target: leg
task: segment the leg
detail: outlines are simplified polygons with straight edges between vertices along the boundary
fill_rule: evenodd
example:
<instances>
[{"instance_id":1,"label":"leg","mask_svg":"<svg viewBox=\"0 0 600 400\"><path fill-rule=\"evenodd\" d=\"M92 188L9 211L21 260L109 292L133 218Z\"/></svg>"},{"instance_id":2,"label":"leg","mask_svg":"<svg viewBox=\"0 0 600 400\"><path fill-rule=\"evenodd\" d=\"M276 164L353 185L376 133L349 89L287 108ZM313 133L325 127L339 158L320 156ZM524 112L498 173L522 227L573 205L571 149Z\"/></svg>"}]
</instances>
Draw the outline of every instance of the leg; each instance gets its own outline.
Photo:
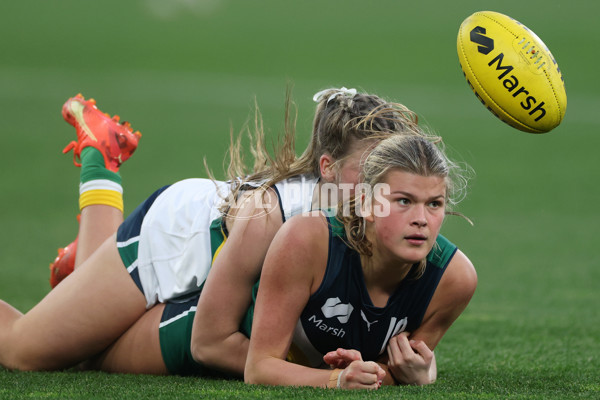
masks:
<instances>
[{"instance_id":1,"label":"leg","mask_svg":"<svg viewBox=\"0 0 600 400\"><path fill-rule=\"evenodd\" d=\"M104 350L118 338L136 321L145 313L145 298L127 272L122 262L113 236L102 245L85 263L66 279L25 315L21 315L5 303L0 303L0 355L0 365L23 370L43 370L58 369L73 366Z\"/></svg>"},{"instance_id":2,"label":"leg","mask_svg":"<svg viewBox=\"0 0 600 400\"><path fill-rule=\"evenodd\" d=\"M114 207L101 204L95 204L88 206L81 210L81 214L78 216L79 226L78 234L75 240L65 247L58 249L58 255L50 266L50 283L53 288L89 258L100 246L106 239L116 232L118 228L123 221L123 212L119 209Z\"/></svg>"},{"instance_id":3,"label":"leg","mask_svg":"<svg viewBox=\"0 0 600 400\"><path fill-rule=\"evenodd\" d=\"M84 369L94 369L108 372L163 375L167 375L168 371L163 360L159 338L159 326L165 305L158 304L143 314L116 342L109 346L106 350L83 365Z\"/></svg>"},{"instance_id":4,"label":"leg","mask_svg":"<svg viewBox=\"0 0 600 400\"><path fill-rule=\"evenodd\" d=\"M123 221L123 212L116 208L110 206L97 204L85 207L81 212L81 219L78 234L78 242L74 268L76 268L89 258L94 251L99 248L105 240L116 232L119 226Z\"/></svg>"},{"instance_id":5,"label":"leg","mask_svg":"<svg viewBox=\"0 0 600 400\"><path fill-rule=\"evenodd\" d=\"M65 120L76 128L77 140L72 142L65 148L64 153L74 149L74 164L81 167L80 182L80 206L81 210L79 232L75 241L64 248L58 250L58 256L50 266L51 274L50 283L53 288L77 267L83 263L106 239L115 232L123 219L123 207L121 178L119 174L119 166L131 156L137 147L141 134L133 131L128 123L120 124L118 115L112 118L98 110L93 99L87 101L79 95L70 99L64 104L62 113ZM77 162L78 157L81 163Z\"/></svg>"},{"instance_id":6,"label":"leg","mask_svg":"<svg viewBox=\"0 0 600 400\"><path fill-rule=\"evenodd\" d=\"M129 123L120 123L117 115L112 118L98 109L93 98L87 101L79 95L68 100L63 106L62 114L65 120L76 128L77 140L70 143L62 152L67 152L73 149L75 165L81 166L80 183L80 198L81 220L79 231L75 266L81 265L106 239L115 232L123 219L123 204L121 180L119 169L122 163L131 157L137 147L141 134L137 132L133 132ZM76 162L77 157L81 160L80 164Z\"/></svg>"}]
</instances>

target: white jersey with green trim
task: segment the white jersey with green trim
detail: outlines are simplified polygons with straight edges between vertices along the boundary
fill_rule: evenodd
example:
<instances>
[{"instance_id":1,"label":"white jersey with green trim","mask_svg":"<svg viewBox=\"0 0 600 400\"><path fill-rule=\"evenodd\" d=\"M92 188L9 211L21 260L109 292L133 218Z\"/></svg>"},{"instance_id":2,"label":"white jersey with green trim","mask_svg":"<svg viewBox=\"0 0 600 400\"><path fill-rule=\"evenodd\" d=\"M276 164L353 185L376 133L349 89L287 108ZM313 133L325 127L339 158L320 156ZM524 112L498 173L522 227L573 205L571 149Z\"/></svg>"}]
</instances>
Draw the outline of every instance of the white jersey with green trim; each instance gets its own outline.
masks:
<instances>
[{"instance_id":1,"label":"white jersey with green trim","mask_svg":"<svg viewBox=\"0 0 600 400\"><path fill-rule=\"evenodd\" d=\"M200 289L206 278L212 264L210 225L213 221L222 217L219 207L230 192L230 183L214 181L207 179L186 179L170 186L158 196L144 217L140 228L138 255L136 266L147 303L148 308L159 302L187 297ZM284 221L296 214L311 210L313 194L318 179L311 176L299 175L280 182L273 186L277 193Z\"/></svg>"}]
</instances>

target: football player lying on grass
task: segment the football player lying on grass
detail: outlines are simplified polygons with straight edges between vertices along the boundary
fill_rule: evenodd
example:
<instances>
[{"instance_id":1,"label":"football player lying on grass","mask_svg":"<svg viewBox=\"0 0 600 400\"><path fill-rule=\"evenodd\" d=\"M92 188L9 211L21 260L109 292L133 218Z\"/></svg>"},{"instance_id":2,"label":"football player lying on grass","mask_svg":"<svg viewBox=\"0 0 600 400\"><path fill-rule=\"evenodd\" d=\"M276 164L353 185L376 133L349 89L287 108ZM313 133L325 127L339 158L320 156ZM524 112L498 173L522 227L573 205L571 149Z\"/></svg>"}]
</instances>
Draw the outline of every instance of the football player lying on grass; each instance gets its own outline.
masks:
<instances>
[{"instance_id":1,"label":"football player lying on grass","mask_svg":"<svg viewBox=\"0 0 600 400\"><path fill-rule=\"evenodd\" d=\"M9 368L40 370L64 368L86 361L86 367L109 371L162 374L169 373L201 373L210 368L241 376L245 364L248 339L238 328L251 301L252 286L258 278L266 251L274 234L286 219L310 208L319 189L332 181L338 184L357 183L361 156L385 137L423 135L413 114L403 106L345 89L331 89L318 94L313 139L303 155L296 159L293 149L293 125L288 125L284 148L271 163L260 157L256 172L244 181L234 180L229 184L203 180L188 180L160 189L136 209L119 228L116 238L111 235L122 220L122 192L118 168L135 150L140 135L132 132L128 124L119 124L117 118L111 119L81 97L70 99L63 108L65 119L76 127L79 139L68 146L81 160L80 206L82 210L75 272L25 315L0 301L0 364ZM204 291L194 318L197 295L203 286ZM60 259L53 267L54 277L63 264ZM230 195L224 204L221 197L224 193Z\"/></svg>"},{"instance_id":2,"label":"football player lying on grass","mask_svg":"<svg viewBox=\"0 0 600 400\"><path fill-rule=\"evenodd\" d=\"M456 181L451 180L454 166L437 146L424 137L396 135L379 142L367 156L362 169L362 181L366 190L348 207L338 207L337 215L316 211L292 218L277 233L266 256L260 281L245 373L246 382L261 384L376 389L383 383L400 383L426 384L435 379L432 352L450 326L466 307L476 287L475 270L467 257L439 233L449 202L453 201ZM332 371L319 369L323 359L337 368ZM376 363L382 353L387 354L387 363L381 365ZM290 362L285 358L302 361L304 365Z\"/></svg>"}]
</instances>

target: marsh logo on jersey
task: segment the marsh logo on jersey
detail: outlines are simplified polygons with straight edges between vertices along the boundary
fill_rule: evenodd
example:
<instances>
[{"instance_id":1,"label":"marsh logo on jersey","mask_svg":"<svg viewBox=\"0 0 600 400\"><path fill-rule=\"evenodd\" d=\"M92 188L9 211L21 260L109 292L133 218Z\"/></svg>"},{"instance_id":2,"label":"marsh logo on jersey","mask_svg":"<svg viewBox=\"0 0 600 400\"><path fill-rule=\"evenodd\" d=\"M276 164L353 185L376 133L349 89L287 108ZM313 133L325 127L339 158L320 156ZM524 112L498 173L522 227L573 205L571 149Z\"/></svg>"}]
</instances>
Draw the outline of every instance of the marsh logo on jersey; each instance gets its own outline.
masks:
<instances>
[{"instance_id":1,"label":"marsh logo on jersey","mask_svg":"<svg viewBox=\"0 0 600 400\"><path fill-rule=\"evenodd\" d=\"M343 304L340 299L336 297L327 299L325 303L321 308L321 310L325 318L337 318L340 323L345 324L347 323L354 308L351 304ZM319 318L315 315L310 316L307 321L311 323L319 330L337 337L344 337L346 332L333 321L333 326L329 324L329 322Z\"/></svg>"},{"instance_id":2,"label":"marsh logo on jersey","mask_svg":"<svg viewBox=\"0 0 600 400\"><path fill-rule=\"evenodd\" d=\"M348 322L350 316L353 310L353 306L350 304L343 304L337 296L336 298L329 298L321 309L321 310L326 318L330 318L337 317L340 322L344 324Z\"/></svg>"}]
</instances>

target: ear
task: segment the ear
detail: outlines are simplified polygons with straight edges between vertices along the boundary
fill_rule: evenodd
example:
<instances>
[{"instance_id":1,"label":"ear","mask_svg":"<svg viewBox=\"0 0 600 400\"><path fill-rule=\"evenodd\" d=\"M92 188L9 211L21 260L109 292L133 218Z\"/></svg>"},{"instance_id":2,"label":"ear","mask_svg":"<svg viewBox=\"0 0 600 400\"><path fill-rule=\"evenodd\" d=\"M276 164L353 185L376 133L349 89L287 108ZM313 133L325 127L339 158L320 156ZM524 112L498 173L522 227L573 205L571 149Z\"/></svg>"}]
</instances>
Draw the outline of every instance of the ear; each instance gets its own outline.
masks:
<instances>
[{"instance_id":1,"label":"ear","mask_svg":"<svg viewBox=\"0 0 600 400\"><path fill-rule=\"evenodd\" d=\"M323 181L328 182L335 182L336 175L335 160L333 157L328 154L322 154L319 160L319 164L320 174Z\"/></svg>"},{"instance_id":2,"label":"ear","mask_svg":"<svg viewBox=\"0 0 600 400\"><path fill-rule=\"evenodd\" d=\"M367 198L366 194L363 192L360 197L360 200L361 214L365 220L366 221L371 223L374 222L373 209L372 205L371 198Z\"/></svg>"}]
</instances>

